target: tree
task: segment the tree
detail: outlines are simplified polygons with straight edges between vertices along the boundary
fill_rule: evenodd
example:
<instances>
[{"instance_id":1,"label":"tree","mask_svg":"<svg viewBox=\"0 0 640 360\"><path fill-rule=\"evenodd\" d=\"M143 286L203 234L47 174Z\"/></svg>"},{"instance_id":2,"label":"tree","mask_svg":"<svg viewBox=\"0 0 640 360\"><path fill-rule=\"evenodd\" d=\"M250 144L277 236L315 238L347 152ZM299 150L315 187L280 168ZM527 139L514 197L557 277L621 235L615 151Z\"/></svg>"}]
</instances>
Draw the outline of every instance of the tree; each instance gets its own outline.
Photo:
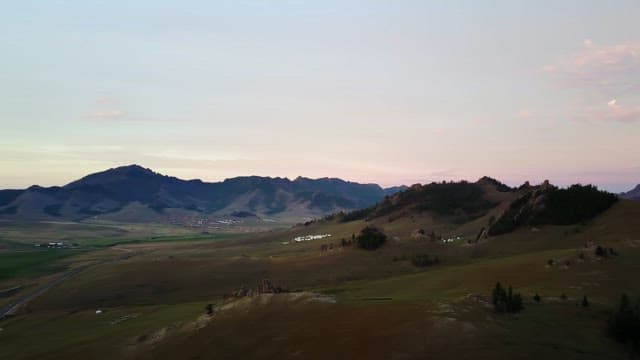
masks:
<instances>
[{"instance_id":1,"label":"tree","mask_svg":"<svg viewBox=\"0 0 640 360\"><path fill-rule=\"evenodd\" d=\"M536 303L540 303L541 302L541 298L539 294L536 293L534 297L533 298L535 302L536 300Z\"/></svg>"},{"instance_id":2,"label":"tree","mask_svg":"<svg viewBox=\"0 0 640 360\"><path fill-rule=\"evenodd\" d=\"M360 233L356 239L358 247L369 250L375 250L381 246L386 242L387 237L385 233L380 229L372 225L367 225Z\"/></svg>"},{"instance_id":3,"label":"tree","mask_svg":"<svg viewBox=\"0 0 640 360\"><path fill-rule=\"evenodd\" d=\"M213 305L211 304L207 304L206 307L206 311L207 315L212 315L214 312Z\"/></svg>"},{"instance_id":4,"label":"tree","mask_svg":"<svg viewBox=\"0 0 640 360\"><path fill-rule=\"evenodd\" d=\"M584 295L581 304L582 307L589 307L590 305L586 295Z\"/></svg>"},{"instance_id":5,"label":"tree","mask_svg":"<svg viewBox=\"0 0 640 360\"><path fill-rule=\"evenodd\" d=\"M606 249L601 246L597 246L597 247L595 250L595 255L599 257L607 257L608 255L608 253Z\"/></svg>"},{"instance_id":6,"label":"tree","mask_svg":"<svg viewBox=\"0 0 640 360\"><path fill-rule=\"evenodd\" d=\"M629 350L636 353L640 352L640 299L637 300L635 307L632 306L629 298L626 294L622 294L617 308L612 314L608 321L608 333L613 339L626 345Z\"/></svg>"},{"instance_id":7,"label":"tree","mask_svg":"<svg viewBox=\"0 0 640 360\"><path fill-rule=\"evenodd\" d=\"M513 289L510 285L506 291L499 281L497 282L495 287L492 292L492 302L496 311L500 313L515 313L524 309L521 293L513 293Z\"/></svg>"}]
</instances>

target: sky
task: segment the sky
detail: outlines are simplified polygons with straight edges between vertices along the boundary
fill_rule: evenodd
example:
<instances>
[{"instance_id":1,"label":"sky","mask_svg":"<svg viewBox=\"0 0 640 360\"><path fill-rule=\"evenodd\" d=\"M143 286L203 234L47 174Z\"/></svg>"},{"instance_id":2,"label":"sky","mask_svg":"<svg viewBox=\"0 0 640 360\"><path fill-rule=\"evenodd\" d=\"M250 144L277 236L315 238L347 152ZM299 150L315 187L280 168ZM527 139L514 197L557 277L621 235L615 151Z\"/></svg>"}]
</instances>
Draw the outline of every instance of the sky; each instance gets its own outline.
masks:
<instances>
[{"instance_id":1,"label":"sky","mask_svg":"<svg viewBox=\"0 0 640 360\"><path fill-rule=\"evenodd\" d=\"M511 185L548 180L555 184L592 183L611 191L626 191L640 182L640 4L637 0L597 1L375 1L191 1L119 1L20 1L4 3L0 18L0 188L23 188L33 184L59 186L92 172L135 163L169 175L215 181L242 175L333 177L388 186L446 180L474 180L486 174Z\"/></svg>"}]
</instances>

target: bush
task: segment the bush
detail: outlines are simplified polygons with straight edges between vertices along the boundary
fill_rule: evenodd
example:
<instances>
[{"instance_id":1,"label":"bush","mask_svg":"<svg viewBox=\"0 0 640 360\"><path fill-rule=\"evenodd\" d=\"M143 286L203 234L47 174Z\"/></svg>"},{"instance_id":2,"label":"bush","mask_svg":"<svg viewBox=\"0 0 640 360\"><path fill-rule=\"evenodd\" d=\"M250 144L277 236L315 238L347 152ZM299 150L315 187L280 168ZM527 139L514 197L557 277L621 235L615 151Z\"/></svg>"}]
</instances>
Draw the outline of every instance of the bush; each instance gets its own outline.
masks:
<instances>
[{"instance_id":1,"label":"bush","mask_svg":"<svg viewBox=\"0 0 640 360\"><path fill-rule=\"evenodd\" d=\"M607 257L608 255L606 249L601 246L597 246L597 247L595 250L595 255L598 257Z\"/></svg>"},{"instance_id":2,"label":"bush","mask_svg":"<svg viewBox=\"0 0 640 360\"><path fill-rule=\"evenodd\" d=\"M640 299L637 300L635 306L632 306L630 299L626 294L623 294L620 300L617 308L612 314L608 321L608 333L613 339L626 345L628 349L634 352L640 352Z\"/></svg>"},{"instance_id":3,"label":"bush","mask_svg":"<svg viewBox=\"0 0 640 360\"><path fill-rule=\"evenodd\" d=\"M364 220L375 210L375 206L372 207L356 210L349 212L340 212L338 215L339 222L343 223L358 220Z\"/></svg>"},{"instance_id":4,"label":"bush","mask_svg":"<svg viewBox=\"0 0 640 360\"><path fill-rule=\"evenodd\" d=\"M524 309L521 293L514 293L510 285L506 291L499 281L497 283L492 293L492 302L497 313L515 313L520 311Z\"/></svg>"},{"instance_id":5,"label":"bush","mask_svg":"<svg viewBox=\"0 0 640 360\"><path fill-rule=\"evenodd\" d=\"M439 263L439 258L436 256L431 256L427 254L417 254L412 257L411 261L414 266L419 267L425 267L434 265Z\"/></svg>"},{"instance_id":6,"label":"bush","mask_svg":"<svg viewBox=\"0 0 640 360\"><path fill-rule=\"evenodd\" d=\"M372 225L370 225L361 230L360 234L356 238L356 240L358 247L369 250L375 250L381 246L386 242L387 237L382 230Z\"/></svg>"}]
</instances>

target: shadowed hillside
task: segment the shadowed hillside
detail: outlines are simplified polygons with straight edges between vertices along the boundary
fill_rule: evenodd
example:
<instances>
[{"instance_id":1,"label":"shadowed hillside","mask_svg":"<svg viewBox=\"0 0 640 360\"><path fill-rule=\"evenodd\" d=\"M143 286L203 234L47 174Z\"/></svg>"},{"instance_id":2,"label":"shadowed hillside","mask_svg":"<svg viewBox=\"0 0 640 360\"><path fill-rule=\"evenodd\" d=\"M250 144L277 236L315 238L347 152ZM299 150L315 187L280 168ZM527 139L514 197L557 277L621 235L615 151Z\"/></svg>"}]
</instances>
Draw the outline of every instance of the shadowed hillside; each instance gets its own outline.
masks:
<instances>
[{"instance_id":1,"label":"shadowed hillside","mask_svg":"<svg viewBox=\"0 0 640 360\"><path fill-rule=\"evenodd\" d=\"M489 227L489 235L497 235L510 232L521 226L560 225L568 225L575 224L589 220L609 208L617 201L617 197L613 194L599 190L591 185L573 185L566 189L560 189L546 182L538 187L523 190L525 193L511 204L507 210L494 222Z\"/></svg>"},{"instance_id":2,"label":"shadowed hillside","mask_svg":"<svg viewBox=\"0 0 640 360\"><path fill-rule=\"evenodd\" d=\"M373 219L388 216L392 219L425 212L431 213L447 221L458 223L464 223L482 216L501 202L505 194L507 199L514 190L496 180L484 177L473 184L465 181L455 182L430 183L425 185L417 184L393 195L387 196L379 203L372 207L358 210L348 213L338 214L339 219L344 222L356 220ZM505 193L501 197L500 193Z\"/></svg>"},{"instance_id":3,"label":"shadowed hillside","mask_svg":"<svg viewBox=\"0 0 640 360\"><path fill-rule=\"evenodd\" d=\"M321 216L328 213L370 206L379 201L386 195L400 188L384 189L374 184L360 184L332 178L312 179L299 177L294 180L254 176L233 178L217 183L207 183L200 180L184 180L159 174L137 165L132 165L108 170L90 175L61 187L45 187L33 186L25 190L0 190L0 216L7 218L26 219L71 219L75 220L98 216L107 215L117 219L117 214L129 207L134 207L137 216L157 220L166 210L176 210L209 214L228 215L238 214L271 217L286 216L300 219L311 216Z\"/></svg>"}]
</instances>

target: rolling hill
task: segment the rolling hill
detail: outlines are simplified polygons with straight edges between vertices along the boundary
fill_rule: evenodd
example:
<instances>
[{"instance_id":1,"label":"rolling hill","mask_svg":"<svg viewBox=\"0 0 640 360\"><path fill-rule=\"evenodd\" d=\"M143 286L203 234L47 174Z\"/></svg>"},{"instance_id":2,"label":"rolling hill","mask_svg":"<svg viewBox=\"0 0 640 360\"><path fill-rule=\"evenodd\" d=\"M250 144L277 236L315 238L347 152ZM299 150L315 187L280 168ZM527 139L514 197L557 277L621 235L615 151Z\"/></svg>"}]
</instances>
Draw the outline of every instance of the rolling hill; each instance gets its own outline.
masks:
<instances>
[{"instance_id":1,"label":"rolling hill","mask_svg":"<svg viewBox=\"0 0 640 360\"><path fill-rule=\"evenodd\" d=\"M231 178L221 182L209 183L198 180L184 180L160 174L138 165L131 165L111 169L89 175L63 186L47 187L33 186L23 190L0 190L0 218L31 220L61 219L78 220L97 217L111 220L142 221L164 220L169 216L176 217L203 214L244 218L249 217L266 217L299 221L306 217L315 217L342 210L350 210L370 206L381 200L386 196L404 188L400 187L385 189L375 184L361 184L334 178L311 179L302 177L293 179L252 176Z\"/></svg>"},{"instance_id":2,"label":"rolling hill","mask_svg":"<svg viewBox=\"0 0 640 360\"><path fill-rule=\"evenodd\" d=\"M109 246L97 247L94 239L72 234L81 225L89 235L105 225L88 222L65 229L59 222L31 223L23 229L0 226L0 236L16 240L20 230L40 240L41 236L73 236L79 246L61 249L32 247L30 238L5 245L4 279L0 279L1 305L11 303L39 290L29 283L47 284L54 270L74 271L73 276L21 306L1 322L0 357L49 359L82 357L139 359L210 358L343 358L364 357L372 359L409 358L462 359L473 353L477 359L494 359L515 355L519 358L626 359L625 347L605 335L606 320L621 293L640 294L640 285L630 274L638 273L640 254L640 203L626 200L610 201L611 195L593 187L577 185L564 189L547 183L512 188L486 177L474 182L417 184L360 211L344 212L295 226L259 233L226 234L179 233L173 236L141 236L135 241L128 235L108 239ZM524 298L524 309L518 315L497 313L491 305L490 292L498 281L511 286ZM351 241L362 229L372 225L384 231L388 240L376 250L363 250ZM281 293L240 292L258 287L266 280L292 291ZM492 235L485 229L506 220L516 220L513 229ZM103 186L103 181L89 176L70 187ZM326 234L311 241L296 242L297 237ZM130 177L108 172L114 183ZM15 261L21 258L40 265L37 269ZM143 231L168 231L144 224ZM612 249L609 256L597 255L600 248ZM589 298L590 307L579 305L584 296ZM237 216L251 216L252 212L238 210ZM36 226L48 227L35 234ZM155 180L144 181L151 189Z\"/></svg>"},{"instance_id":3,"label":"rolling hill","mask_svg":"<svg viewBox=\"0 0 640 360\"><path fill-rule=\"evenodd\" d=\"M493 179L483 178L476 182L417 184L382 201L357 219L347 219L341 214L285 229L221 238L211 233L188 239L148 239L106 248L90 248L80 239L78 248L29 250L48 253L79 252L50 263L73 270L85 264L86 268L27 304L1 323L0 357L49 359L82 357L171 359L178 358L307 358L311 359L364 357L373 359L408 358L460 359L472 354L479 359L494 359L514 355L523 359L551 358L574 359L627 359L625 348L605 335L608 314L622 293L639 294L640 286L631 275L639 271L640 202L618 200L591 218L574 223L550 221L527 217L509 232L478 238L491 221L535 205L531 214L557 214L573 207L557 206L554 195L566 200L578 192L581 205L596 204L610 195L586 186L563 189L547 184L509 189ZM490 303L490 291L497 281L510 285L524 297L524 310L516 315L496 313ZM348 240L370 224L386 232L387 242L376 250L363 250ZM0 288L17 292L0 299L0 303L30 294L31 288L15 288L30 279L24 272L0 281ZM267 279L293 292L237 295L239 289L252 289ZM294 242L294 238L312 234L332 234L312 241ZM599 247L615 249L615 255L605 257L596 255ZM413 259L437 256L439 261L426 265ZM579 306L584 296L589 298L590 307ZM208 307L216 309L211 315L206 313Z\"/></svg>"}]
</instances>

